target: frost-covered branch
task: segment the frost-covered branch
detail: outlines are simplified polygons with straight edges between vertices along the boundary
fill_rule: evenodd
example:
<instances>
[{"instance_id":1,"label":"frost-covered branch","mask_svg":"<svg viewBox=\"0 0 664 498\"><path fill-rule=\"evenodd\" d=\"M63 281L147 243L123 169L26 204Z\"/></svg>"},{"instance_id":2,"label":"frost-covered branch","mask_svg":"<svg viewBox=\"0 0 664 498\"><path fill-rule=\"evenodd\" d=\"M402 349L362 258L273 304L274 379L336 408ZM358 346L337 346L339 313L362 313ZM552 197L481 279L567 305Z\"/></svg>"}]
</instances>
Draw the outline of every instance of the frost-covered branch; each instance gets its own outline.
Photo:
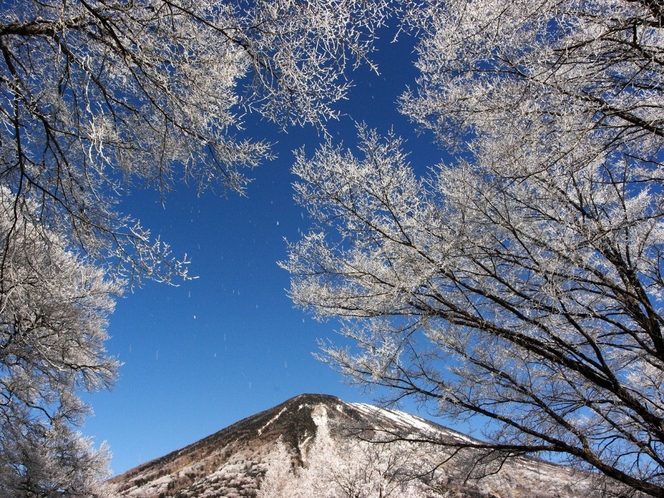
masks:
<instances>
[{"instance_id":1,"label":"frost-covered branch","mask_svg":"<svg viewBox=\"0 0 664 498\"><path fill-rule=\"evenodd\" d=\"M637 489L655 495L660 491L664 429L661 281L662 203L651 179L657 167L614 167L609 158L581 167L546 169L519 161L496 166L479 156L474 164L441 165L428 179L418 179L405 161L396 137L382 142L373 132L363 132L363 157L359 158L327 144L310 159L300 153L294 171L304 180L296 186L298 199L315 217L319 227L290 248L290 259L283 264L293 275L291 294L295 302L322 318L333 315L344 319L343 335L354 340L357 349L324 346L325 359L357 383L392 387L398 396L409 395L435 404L438 414L461 416L477 414L490 418L498 428L488 435L496 447L519 452L561 452Z\"/></svg>"},{"instance_id":2,"label":"frost-covered branch","mask_svg":"<svg viewBox=\"0 0 664 498\"><path fill-rule=\"evenodd\" d=\"M101 483L107 475L109 455L106 448L93 449L90 441L71 429L81 423L88 409L78 396L79 391L92 392L109 387L114 381L119 364L116 359L107 356L105 348L107 318L114 308L114 299L121 291L121 283L107 279L105 270L69 250L64 235L33 222L40 206L28 202L18 211L14 197L6 187L0 187L0 246L2 250L0 270L0 492L5 496L106 496L107 491Z\"/></svg>"},{"instance_id":3,"label":"frost-covered branch","mask_svg":"<svg viewBox=\"0 0 664 498\"><path fill-rule=\"evenodd\" d=\"M359 384L392 387L395 400L409 395L434 408L437 414L463 418L478 415L490 421L486 444L519 452L566 453L573 463L593 468L643 493L658 496L664 492L664 365L662 251L663 218L662 113L664 106L664 41L660 3L615 0L607 2L540 1L536 2L427 2L407 9L407 20L420 32L418 86L402 96L401 110L422 127L433 130L438 141L458 156L449 164L441 164L426 178L416 176L404 159L398 139L363 131L360 158L327 144L311 157L299 154L293 171L302 178L296 197L317 222L316 229L290 248L290 259L283 264L293 275L291 294L295 302L322 318L333 316L343 318L342 334L354 341L353 349L324 345L324 359Z\"/></svg>"},{"instance_id":4,"label":"frost-covered branch","mask_svg":"<svg viewBox=\"0 0 664 498\"><path fill-rule=\"evenodd\" d=\"M8 3L0 23L0 179L18 199L30 198L41 205L43 223L55 223L69 231L69 239L110 270L139 281L145 277L168 281L179 275L186 277L186 264L177 261L135 221L116 212L117 199L129 184L153 185L164 193L178 176L202 189L217 187L242 192L248 181L245 171L271 156L269 144L259 139L239 138L244 112L255 111L283 126L296 123L320 126L337 115L334 103L344 98L350 83L344 76L347 66L369 61L374 32L388 14L388 1L360 2L353 0L303 3L291 0L250 2L171 0L143 0L135 2L84 0L72 2L55 1Z\"/></svg>"}]
</instances>

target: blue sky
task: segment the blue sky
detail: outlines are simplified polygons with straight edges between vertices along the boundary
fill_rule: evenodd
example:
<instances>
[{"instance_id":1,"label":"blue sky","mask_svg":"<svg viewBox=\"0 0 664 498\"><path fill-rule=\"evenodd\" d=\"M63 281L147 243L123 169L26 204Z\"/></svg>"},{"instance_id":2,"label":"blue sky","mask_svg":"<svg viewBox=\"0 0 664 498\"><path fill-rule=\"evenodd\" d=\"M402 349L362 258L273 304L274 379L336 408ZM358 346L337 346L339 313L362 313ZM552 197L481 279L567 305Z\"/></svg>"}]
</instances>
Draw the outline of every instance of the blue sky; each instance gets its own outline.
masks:
<instances>
[{"instance_id":1,"label":"blue sky","mask_svg":"<svg viewBox=\"0 0 664 498\"><path fill-rule=\"evenodd\" d=\"M158 192L135 189L123 201L122 210L140 219L142 224L171 245L175 255L187 254L191 261L190 273L199 277L175 287L149 283L120 299L110 321L108 350L124 363L114 390L85 397L95 411L83 429L85 435L94 436L97 444L106 440L113 452L112 469L116 474L190 444L237 421L304 392L333 394L347 401L372 402L373 396L343 384L341 376L313 358L317 339L337 339L334 322L318 323L293 306L287 295L289 275L276 264L287 256L285 238L294 242L309 225L305 212L293 202L292 151L304 145L311 155L323 138L313 129L292 128L285 134L269 123L257 122L250 115L247 121L248 135L273 142L278 158L255 169L245 198L231 193L226 199L208 192L200 196L185 184L176 184L162 209ZM406 139L412 163L421 171L439 161L442 153L432 144L432 135L415 136L412 125L396 111L396 98L415 79L413 39L403 36L397 44L390 43L391 33L384 31L375 58L379 65L380 76L363 67L350 75L357 85L340 108L347 115L328 126L335 142L352 147L356 140L354 122L364 122L385 135L391 128Z\"/></svg>"}]
</instances>

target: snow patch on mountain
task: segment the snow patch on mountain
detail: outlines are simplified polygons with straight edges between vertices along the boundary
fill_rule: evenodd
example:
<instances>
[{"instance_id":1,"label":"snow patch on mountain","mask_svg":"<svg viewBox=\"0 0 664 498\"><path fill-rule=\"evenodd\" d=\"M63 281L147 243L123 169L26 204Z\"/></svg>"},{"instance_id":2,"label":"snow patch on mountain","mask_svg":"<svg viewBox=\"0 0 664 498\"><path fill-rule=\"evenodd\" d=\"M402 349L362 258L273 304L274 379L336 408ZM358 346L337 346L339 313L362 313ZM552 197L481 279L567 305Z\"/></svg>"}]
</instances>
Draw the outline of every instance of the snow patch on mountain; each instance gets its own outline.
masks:
<instances>
[{"instance_id":1,"label":"snow patch on mountain","mask_svg":"<svg viewBox=\"0 0 664 498\"><path fill-rule=\"evenodd\" d=\"M349 403L350 406L365 414L380 418L381 417L386 418L403 429L411 430L416 430L426 435L432 435L441 434L448 438L453 438L460 442L472 443L477 442L469 437L455 431L441 427L417 416L406 413L401 411L389 409L363 403Z\"/></svg>"},{"instance_id":2,"label":"snow patch on mountain","mask_svg":"<svg viewBox=\"0 0 664 498\"><path fill-rule=\"evenodd\" d=\"M285 407L271 419L262 427L257 431L259 436L262 435L263 431L271 424L275 421L285 412L287 408Z\"/></svg>"},{"instance_id":3,"label":"snow patch on mountain","mask_svg":"<svg viewBox=\"0 0 664 498\"><path fill-rule=\"evenodd\" d=\"M317 427L321 428L322 427L327 427L328 422L327 409L325 405L320 404L320 405L315 406L311 413L311 417Z\"/></svg>"}]
</instances>

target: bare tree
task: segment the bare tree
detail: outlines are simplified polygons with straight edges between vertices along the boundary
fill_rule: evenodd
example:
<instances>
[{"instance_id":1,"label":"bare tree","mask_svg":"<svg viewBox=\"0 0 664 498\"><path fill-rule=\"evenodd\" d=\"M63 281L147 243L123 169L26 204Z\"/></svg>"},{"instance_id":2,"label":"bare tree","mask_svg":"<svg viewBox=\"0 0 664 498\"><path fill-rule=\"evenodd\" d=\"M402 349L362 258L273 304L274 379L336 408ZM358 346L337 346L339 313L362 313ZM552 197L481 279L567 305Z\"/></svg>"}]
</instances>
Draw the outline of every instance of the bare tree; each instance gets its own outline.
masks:
<instances>
[{"instance_id":1,"label":"bare tree","mask_svg":"<svg viewBox=\"0 0 664 498\"><path fill-rule=\"evenodd\" d=\"M511 454L534 453L568 459L574 464L605 474L638 492L660 497L664 492L664 365L662 252L664 248L662 138L664 32L661 2L640 1L499 1L491 2L434 2L412 5L407 18L422 32L418 65L422 73L418 87L402 96L402 110L458 156L449 164L440 164L425 178L414 174L396 136L382 140L373 132L363 130L360 158L328 143L310 158L300 151L294 170L302 179L296 196L317 221L317 227L290 248L290 259L283 264L293 275L291 293L294 301L319 317L341 317L343 335L353 340L354 348L323 345L324 359L360 385L392 387L395 401L408 395L431 407L437 414L463 419L473 415L488 421L485 446Z\"/></svg>"}]
</instances>

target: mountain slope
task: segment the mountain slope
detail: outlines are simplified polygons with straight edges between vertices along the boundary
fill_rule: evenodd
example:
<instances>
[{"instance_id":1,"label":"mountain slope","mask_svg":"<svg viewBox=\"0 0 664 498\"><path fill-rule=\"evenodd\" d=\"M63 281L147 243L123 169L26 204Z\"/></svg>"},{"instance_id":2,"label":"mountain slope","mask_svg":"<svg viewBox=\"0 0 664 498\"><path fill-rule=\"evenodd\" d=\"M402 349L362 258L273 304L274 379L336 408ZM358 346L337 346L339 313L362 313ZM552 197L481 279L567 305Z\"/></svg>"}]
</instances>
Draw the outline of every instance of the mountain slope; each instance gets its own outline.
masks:
<instances>
[{"instance_id":1,"label":"mountain slope","mask_svg":"<svg viewBox=\"0 0 664 498\"><path fill-rule=\"evenodd\" d=\"M599 496L589 476L537 460L520 457L507 461L497 454L480 455L476 450L454 450L455 445L472 442L468 437L413 415L364 404L346 403L332 396L305 393L275 407L245 419L191 445L133 469L111 480L120 495L130 497L232 497L257 496L261 498L320 496L339 498L346 496L417 497L441 496L510 498L532 496L569 498ZM400 438L413 439L434 439L442 444L384 442Z\"/></svg>"}]
</instances>

